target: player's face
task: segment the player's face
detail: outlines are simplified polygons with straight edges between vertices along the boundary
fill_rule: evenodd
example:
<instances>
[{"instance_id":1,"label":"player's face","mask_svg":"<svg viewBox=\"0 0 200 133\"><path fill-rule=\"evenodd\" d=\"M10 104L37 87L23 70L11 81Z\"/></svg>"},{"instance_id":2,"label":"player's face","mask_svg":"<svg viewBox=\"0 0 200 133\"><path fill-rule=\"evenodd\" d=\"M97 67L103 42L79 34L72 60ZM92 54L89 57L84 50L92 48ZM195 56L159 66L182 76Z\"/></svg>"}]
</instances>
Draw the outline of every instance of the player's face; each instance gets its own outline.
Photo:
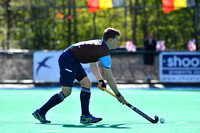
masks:
<instances>
[{"instance_id":1,"label":"player's face","mask_svg":"<svg viewBox=\"0 0 200 133\"><path fill-rule=\"evenodd\" d=\"M117 36L113 39L111 39L110 46L109 45L110 49L116 49L119 43L120 36Z\"/></svg>"}]
</instances>

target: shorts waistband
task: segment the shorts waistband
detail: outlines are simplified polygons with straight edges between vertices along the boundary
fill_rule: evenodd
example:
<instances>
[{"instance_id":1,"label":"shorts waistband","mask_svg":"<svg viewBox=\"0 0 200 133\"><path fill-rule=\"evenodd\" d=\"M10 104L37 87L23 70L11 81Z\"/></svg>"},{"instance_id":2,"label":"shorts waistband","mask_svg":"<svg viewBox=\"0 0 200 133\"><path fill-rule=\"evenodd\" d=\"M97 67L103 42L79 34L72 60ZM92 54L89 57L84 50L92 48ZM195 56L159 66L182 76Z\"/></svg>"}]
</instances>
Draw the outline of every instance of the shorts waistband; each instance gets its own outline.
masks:
<instances>
[{"instance_id":1,"label":"shorts waistband","mask_svg":"<svg viewBox=\"0 0 200 133\"><path fill-rule=\"evenodd\" d=\"M74 61L78 63L79 63L79 62L74 55L70 50L67 50L63 52L63 55L66 56L71 56L69 57L74 58Z\"/></svg>"},{"instance_id":2,"label":"shorts waistband","mask_svg":"<svg viewBox=\"0 0 200 133\"><path fill-rule=\"evenodd\" d=\"M65 52L74 57L75 57L73 53L69 50L65 51Z\"/></svg>"}]
</instances>

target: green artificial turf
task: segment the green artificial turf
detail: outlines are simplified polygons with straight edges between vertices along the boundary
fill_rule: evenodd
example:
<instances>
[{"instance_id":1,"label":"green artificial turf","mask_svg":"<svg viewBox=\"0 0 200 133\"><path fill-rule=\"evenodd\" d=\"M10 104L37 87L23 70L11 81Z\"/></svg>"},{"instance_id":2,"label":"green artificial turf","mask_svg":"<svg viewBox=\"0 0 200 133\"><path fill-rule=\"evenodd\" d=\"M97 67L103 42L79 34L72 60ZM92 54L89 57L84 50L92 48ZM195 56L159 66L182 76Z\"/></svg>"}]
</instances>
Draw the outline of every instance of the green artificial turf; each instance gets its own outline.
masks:
<instances>
[{"instance_id":1,"label":"green artificial turf","mask_svg":"<svg viewBox=\"0 0 200 133\"><path fill-rule=\"evenodd\" d=\"M116 133L186 133L200 133L200 90L193 91L191 90L177 90L153 89L155 90L147 89L119 89L127 101L148 115L153 118L156 115L165 118L165 123L161 124L160 122L156 124L152 124L142 117L126 106L119 103L116 99L106 92L95 88L90 89L92 93L90 101L90 112L95 116L104 118L101 122L94 124L80 124L80 116L81 112L80 101L80 88L74 88L71 95L60 104L50 110L47 115L47 119L51 120L52 124L42 124L31 115L35 110L43 105L51 96L60 91L59 88L29 88L25 89L0 89L0 133L38 133L42 132L57 133L109 133L113 132Z\"/></svg>"}]
</instances>

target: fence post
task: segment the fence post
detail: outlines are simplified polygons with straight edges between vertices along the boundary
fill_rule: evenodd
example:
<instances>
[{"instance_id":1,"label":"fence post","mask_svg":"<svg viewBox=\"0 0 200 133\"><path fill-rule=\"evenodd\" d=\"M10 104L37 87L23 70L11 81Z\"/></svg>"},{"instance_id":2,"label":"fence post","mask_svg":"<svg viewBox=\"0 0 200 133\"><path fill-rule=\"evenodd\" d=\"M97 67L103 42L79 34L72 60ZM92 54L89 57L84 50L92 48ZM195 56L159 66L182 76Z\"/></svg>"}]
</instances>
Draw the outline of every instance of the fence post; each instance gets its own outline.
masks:
<instances>
[{"instance_id":1,"label":"fence post","mask_svg":"<svg viewBox=\"0 0 200 133\"><path fill-rule=\"evenodd\" d=\"M196 40L195 38L196 42L196 51L200 50L197 48L199 48L198 43L199 42L198 39L198 34L199 36L198 31L198 22L199 24L198 16L198 12L199 8L198 4L198 0L196 0L195 13L195 36Z\"/></svg>"}]
</instances>

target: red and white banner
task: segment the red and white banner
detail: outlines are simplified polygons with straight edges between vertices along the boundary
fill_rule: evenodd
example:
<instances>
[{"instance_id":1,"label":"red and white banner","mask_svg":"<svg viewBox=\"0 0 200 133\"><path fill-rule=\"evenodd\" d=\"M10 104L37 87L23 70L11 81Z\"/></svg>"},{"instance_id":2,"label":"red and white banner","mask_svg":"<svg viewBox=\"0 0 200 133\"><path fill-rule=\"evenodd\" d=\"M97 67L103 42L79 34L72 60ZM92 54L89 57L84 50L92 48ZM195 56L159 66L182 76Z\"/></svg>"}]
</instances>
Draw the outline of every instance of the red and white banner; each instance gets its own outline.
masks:
<instances>
[{"instance_id":1,"label":"red and white banner","mask_svg":"<svg viewBox=\"0 0 200 133\"><path fill-rule=\"evenodd\" d=\"M195 39L193 39L189 41L188 44L188 49L191 51L196 51L196 43Z\"/></svg>"},{"instance_id":2,"label":"red and white banner","mask_svg":"<svg viewBox=\"0 0 200 133\"><path fill-rule=\"evenodd\" d=\"M156 51L165 51L166 50L165 41L163 40L159 41L157 41L156 46Z\"/></svg>"},{"instance_id":3,"label":"red and white banner","mask_svg":"<svg viewBox=\"0 0 200 133\"><path fill-rule=\"evenodd\" d=\"M128 41L126 42L125 43L125 47L127 51L132 52L136 52L136 47L133 43L132 41Z\"/></svg>"}]
</instances>

